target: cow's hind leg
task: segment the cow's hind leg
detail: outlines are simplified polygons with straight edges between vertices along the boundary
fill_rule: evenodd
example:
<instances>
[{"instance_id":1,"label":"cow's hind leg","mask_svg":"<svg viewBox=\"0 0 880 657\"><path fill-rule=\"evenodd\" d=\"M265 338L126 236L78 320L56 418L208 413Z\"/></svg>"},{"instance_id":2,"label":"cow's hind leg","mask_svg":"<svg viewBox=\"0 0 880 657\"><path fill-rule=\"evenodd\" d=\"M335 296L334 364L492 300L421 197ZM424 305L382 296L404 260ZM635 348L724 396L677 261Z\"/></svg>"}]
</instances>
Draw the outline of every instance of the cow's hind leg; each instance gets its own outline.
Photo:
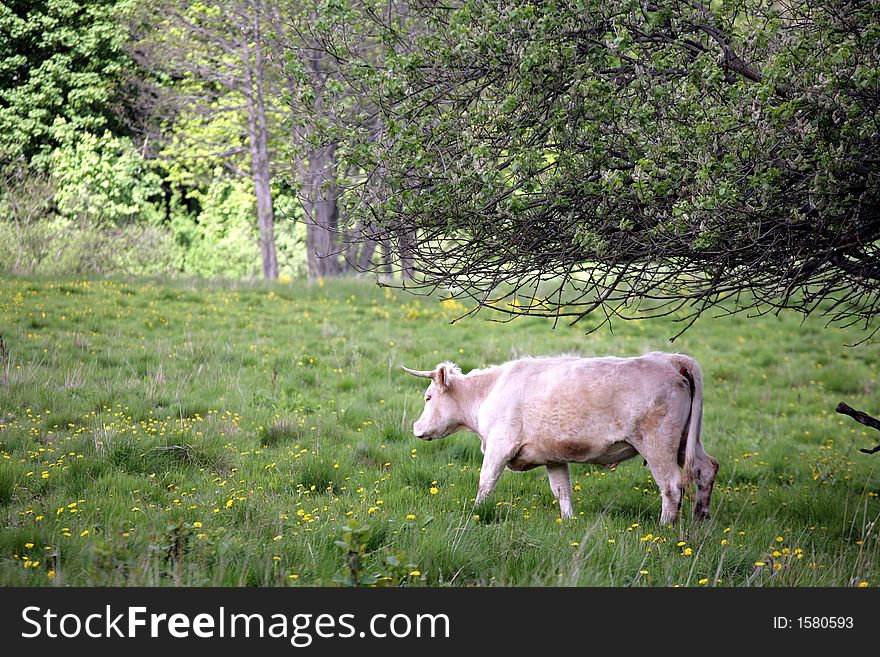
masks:
<instances>
[{"instance_id":1,"label":"cow's hind leg","mask_svg":"<svg viewBox=\"0 0 880 657\"><path fill-rule=\"evenodd\" d=\"M687 425L690 413L690 392L683 384L664 397L660 397L655 401L654 410L643 418L637 440L633 444L646 461L660 490L662 503L661 524L669 524L675 522L679 515L684 493L684 473L679 465L679 450L683 428Z\"/></svg>"},{"instance_id":2,"label":"cow's hind leg","mask_svg":"<svg viewBox=\"0 0 880 657\"><path fill-rule=\"evenodd\" d=\"M695 462L695 477L697 490L693 512L694 520L700 520L708 519L711 495L719 466L718 462L704 451L702 445L698 443L696 447Z\"/></svg>"},{"instance_id":3,"label":"cow's hind leg","mask_svg":"<svg viewBox=\"0 0 880 657\"><path fill-rule=\"evenodd\" d=\"M570 498L571 496L571 490L569 468L568 464L563 463L561 464L547 464L546 467L551 488L554 495L559 504L561 517L564 519L573 517L573 512Z\"/></svg>"},{"instance_id":4,"label":"cow's hind leg","mask_svg":"<svg viewBox=\"0 0 880 657\"><path fill-rule=\"evenodd\" d=\"M674 523L679 514L684 492L684 474L678 463L677 454L681 423L667 415L652 431L643 435L640 451L646 462L660 490L662 502L661 524Z\"/></svg>"},{"instance_id":5,"label":"cow's hind leg","mask_svg":"<svg viewBox=\"0 0 880 657\"><path fill-rule=\"evenodd\" d=\"M683 474L676 462L674 455L670 458L659 455L647 456L648 465L657 484L660 489L662 502L662 508L660 522L664 524L674 523L679 515L684 493Z\"/></svg>"}]
</instances>

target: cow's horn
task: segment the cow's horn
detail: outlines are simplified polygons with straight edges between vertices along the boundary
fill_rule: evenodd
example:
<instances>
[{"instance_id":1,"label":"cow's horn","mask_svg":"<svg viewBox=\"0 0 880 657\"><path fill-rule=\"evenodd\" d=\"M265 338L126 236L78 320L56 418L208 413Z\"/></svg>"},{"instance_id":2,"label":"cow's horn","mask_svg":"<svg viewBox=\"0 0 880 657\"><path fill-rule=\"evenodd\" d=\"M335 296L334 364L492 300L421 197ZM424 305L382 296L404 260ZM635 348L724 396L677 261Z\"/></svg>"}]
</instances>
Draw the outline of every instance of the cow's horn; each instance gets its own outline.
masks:
<instances>
[{"instance_id":1,"label":"cow's horn","mask_svg":"<svg viewBox=\"0 0 880 657\"><path fill-rule=\"evenodd\" d=\"M424 378L432 378L436 375L434 371L423 371L415 370L402 366L400 367L408 373L414 376Z\"/></svg>"}]
</instances>

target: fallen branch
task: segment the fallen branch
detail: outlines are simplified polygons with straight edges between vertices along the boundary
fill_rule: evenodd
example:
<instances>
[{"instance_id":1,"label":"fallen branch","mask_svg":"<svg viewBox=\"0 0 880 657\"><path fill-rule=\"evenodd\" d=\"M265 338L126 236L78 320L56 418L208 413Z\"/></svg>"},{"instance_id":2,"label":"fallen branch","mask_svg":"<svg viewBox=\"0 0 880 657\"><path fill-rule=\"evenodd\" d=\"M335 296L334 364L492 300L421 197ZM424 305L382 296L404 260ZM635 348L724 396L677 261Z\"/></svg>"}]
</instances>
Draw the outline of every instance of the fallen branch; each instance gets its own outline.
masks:
<instances>
[{"instance_id":1,"label":"fallen branch","mask_svg":"<svg viewBox=\"0 0 880 657\"><path fill-rule=\"evenodd\" d=\"M880 420L860 411L853 409L844 402L840 402L836 408L836 412L850 416L855 420L860 423L880 431ZM880 445L870 449L860 448L860 452L868 454L873 454L880 451Z\"/></svg>"}]
</instances>

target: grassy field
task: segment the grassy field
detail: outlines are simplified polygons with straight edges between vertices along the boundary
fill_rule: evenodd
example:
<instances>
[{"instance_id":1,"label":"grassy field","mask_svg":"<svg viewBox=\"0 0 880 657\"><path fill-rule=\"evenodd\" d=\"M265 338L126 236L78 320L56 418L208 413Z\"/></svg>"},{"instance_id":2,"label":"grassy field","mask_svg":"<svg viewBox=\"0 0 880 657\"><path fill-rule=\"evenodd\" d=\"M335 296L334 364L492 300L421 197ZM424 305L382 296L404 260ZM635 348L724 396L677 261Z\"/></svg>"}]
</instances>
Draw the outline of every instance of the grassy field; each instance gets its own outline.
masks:
<instances>
[{"instance_id":1,"label":"grassy field","mask_svg":"<svg viewBox=\"0 0 880 657\"><path fill-rule=\"evenodd\" d=\"M488 505L472 510L481 458L477 437L466 433L426 444L411 436L425 383L401 372L398 365L427 369L448 358L468 370L527 354L635 355L652 349L667 350L675 328L667 322L622 323L592 335L537 319L502 324L476 318L450 324L465 309L455 301L416 298L357 280L254 287L240 284L0 279L0 583L7 585L322 585L351 582L399 585L873 586L880 582L877 517L880 512L880 457L857 452L876 443L879 435L834 412L838 400L878 414L878 344L845 347L863 334L830 329L798 317L702 319L671 348L697 357L705 375L704 445L721 462L710 522L693 526L688 513L676 526L659 526L660 497L647 469L635 458L616 468L573 465L575 520L561 523L543 468L524 473L505 472Z\"/></svg>"}]
</instances>

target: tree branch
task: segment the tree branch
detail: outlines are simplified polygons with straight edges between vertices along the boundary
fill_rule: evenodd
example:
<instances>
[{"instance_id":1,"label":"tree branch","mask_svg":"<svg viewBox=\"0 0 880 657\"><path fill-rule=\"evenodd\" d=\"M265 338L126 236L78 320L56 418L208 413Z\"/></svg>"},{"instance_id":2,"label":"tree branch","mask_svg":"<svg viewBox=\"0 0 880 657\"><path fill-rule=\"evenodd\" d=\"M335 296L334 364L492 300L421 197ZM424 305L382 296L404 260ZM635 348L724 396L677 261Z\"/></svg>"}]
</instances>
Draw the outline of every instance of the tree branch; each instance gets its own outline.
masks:
<instances>
[{"instance_id":1,"label":"tree branch","mask_svg":"<svg viewBox=\"0 0 880 657\"><path fill-rule=\"evenodd\" d=\"M840 402L835 409L838 413L850 416L855 420L860 423L880 431L880 420L877 419L861 411L855 410L843 402ZM860 448L860 452L868 454L873 454L880 451L880 445L870 449Z\"/></svg>"}]
</instances>

